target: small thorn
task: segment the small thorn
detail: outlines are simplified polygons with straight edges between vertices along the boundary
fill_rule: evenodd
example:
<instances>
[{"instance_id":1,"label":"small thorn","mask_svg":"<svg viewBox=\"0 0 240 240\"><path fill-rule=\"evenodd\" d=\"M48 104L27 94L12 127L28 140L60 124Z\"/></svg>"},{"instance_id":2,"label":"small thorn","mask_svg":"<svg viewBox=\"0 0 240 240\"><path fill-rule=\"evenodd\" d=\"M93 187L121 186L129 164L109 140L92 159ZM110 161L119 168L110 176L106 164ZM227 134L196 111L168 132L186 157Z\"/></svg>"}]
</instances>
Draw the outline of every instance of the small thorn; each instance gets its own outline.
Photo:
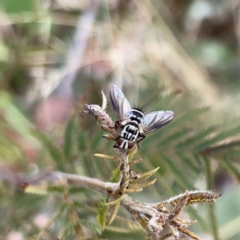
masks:
<instances>
[{"instance_id":1,"label":"small thorn","mask_svg":"<svg viewBox=\"0 0 240 240\"><path fill-rule=\"evenodd\" d=\"M29 186L29 184L25 182L24 182L20 184L19 189L23 191Z\"/></svg>"},{"instance_id":2,"label":"small thorn","mask_svg":"<svg viewBox=\"0 0 240 240\"><path fill-rule=\"evenodd\" d=\"M124 169L124 164L121 164L120 167L120 171L123 171Z\"/></svg>"}]
</instances>

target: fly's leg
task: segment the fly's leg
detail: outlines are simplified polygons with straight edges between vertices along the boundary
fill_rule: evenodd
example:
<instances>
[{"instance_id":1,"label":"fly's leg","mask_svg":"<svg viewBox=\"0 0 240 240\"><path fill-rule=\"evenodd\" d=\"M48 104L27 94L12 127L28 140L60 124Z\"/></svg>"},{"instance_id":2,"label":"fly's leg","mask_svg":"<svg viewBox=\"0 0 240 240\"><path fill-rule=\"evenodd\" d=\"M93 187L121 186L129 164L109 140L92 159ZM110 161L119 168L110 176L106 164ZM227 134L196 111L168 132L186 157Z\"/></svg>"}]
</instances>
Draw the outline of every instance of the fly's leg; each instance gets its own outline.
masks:
<instances>
[{"instance_id":1,"label":"fly's leg","mask_svg":"<svg viewBox=\"0 0 240 240\"><path fill-rule=\"evenodd\" d=\"M137 140L138 143L142 141L144 138L145 140L145 135L139 135L138 139Z\"/></svg>"}]
</instances>

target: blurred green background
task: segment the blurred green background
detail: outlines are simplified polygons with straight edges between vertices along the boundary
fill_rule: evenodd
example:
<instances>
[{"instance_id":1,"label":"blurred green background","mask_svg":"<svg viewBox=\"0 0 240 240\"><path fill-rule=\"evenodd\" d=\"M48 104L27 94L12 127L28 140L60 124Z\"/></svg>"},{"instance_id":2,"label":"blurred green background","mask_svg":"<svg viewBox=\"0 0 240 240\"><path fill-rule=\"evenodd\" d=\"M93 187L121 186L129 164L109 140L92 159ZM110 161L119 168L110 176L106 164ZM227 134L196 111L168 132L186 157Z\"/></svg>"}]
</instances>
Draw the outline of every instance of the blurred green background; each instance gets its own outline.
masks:
<instances>
[{"instance_id":1,"label":"blurred green background","mask_svg":"<svg viewBox=\"0 0 240 240\"><path fill-rule=\"evenodd\" d=\"M62 171L94 177L106 181L110 180L112 171L117 167L117 163L104 161L93 156L96 152L112 155L118 153L112 148L113 144L101 138L103 132L89 115L80 116L79 111L83 110L85 103L101 104L101 89L108 95L109 87L114 83L121 88L133 106L140 107L146 112L158 110L171 110L175 112L175 117L171 124L149 135L140 144L138 155L144 157L144 161L133 168L138 172L144 172L160 166L155 185L146 189L142 193L130 194L139 201L157 202L178 194L186 190L207 189L223 193L223 197L214 204L206 204L185 208L191 219L198 219L192 230L204 239L240 240L240 193L239 189L240 173L239 165L240 155L240 83L239 78L240 24L240 0L230 1L199 0L191 1L156 0L132 1L116 0L112 1L46 0L39 1L29 0L16 1L12 0L0 0L0 204L0 239L15 240L31 239L34 235L38 234L62 203L62 197L57 195L43 196L25 194L19 189L22 179L27 176L33 177L47 170ZM96 230L96 206L103 196L84 189L72 193L72 198L79 203L79 217L93 224L85 224L86 239L142 239L146 236L137 228L132 227L120 218L101 235ZM64 210L41 239L55 239L69 221ZM75 239L74 231L69 231L64 239ZM124 210L119 214L131 220ZM114 118L110 103L107 111Z\"/></svg>"}]
</instances>

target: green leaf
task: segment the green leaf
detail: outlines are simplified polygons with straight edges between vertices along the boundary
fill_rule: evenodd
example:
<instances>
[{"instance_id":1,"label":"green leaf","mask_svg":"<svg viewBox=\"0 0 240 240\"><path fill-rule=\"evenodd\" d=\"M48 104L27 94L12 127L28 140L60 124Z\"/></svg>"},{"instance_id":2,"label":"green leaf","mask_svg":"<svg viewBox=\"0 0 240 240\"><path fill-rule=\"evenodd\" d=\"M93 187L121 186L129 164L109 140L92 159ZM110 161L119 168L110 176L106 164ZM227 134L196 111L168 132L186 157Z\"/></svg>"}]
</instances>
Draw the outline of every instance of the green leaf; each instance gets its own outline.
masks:
<instances>
[{"instance_id":1,"label":"green leaf","mask_svg":"<svg viewBox=\"0 0 240 240\"><path fill-rule=\"evenodd\" d=\"M235 159L236 157L237 161L240 157L240 150L232 150L228 152L224 155L228 158Z\"/></svg>"},{"instance_id":2,"label":"green leaf","mask_svg":"<svg viewBox=\"0 0 240 240\"><path fill-rule=\"evenodd\" d=\"M98 147L102 140L103 141L107 141L106 139L102 138L103 132L101 131L96 131L94 136L92 136L94 137L90 139L90 148L93 149L98 149Z\"/></svg>"},{"instance_id":3,"label":"green leaf","mask_svg":"<svg viewBox=\"0 0 240 240\"><path fill-rule=\"evenodd\" d=\"M147 172L143 172L143 173L137 175L138 178L133 180L135 182L137 182L148 179L150 177L158 171L160 167L158 167L152 170Z\"/></svg>"},{"instance_id":4,"label":"green leaf","mask_svg":"<svg viewBox=\"0 0 240 240\"><path fill-rule=\"evenodd\" d=\"M218 235L218 229L217 225L215 209L214 204L210 204L208 207L209 216L210 228L211 232L213 233L214 239L218 240L220 239ZM205 164L206 171L207 185L208 189L213 189L213 180L211 168L211 159L210 159L205 156L202 157L202 158Z\"/></svg>"},{"instance_id":5,"label":"green leaf","mask_svg":"<svg viewBox=\"0 0 240 240\"><path fill-rule=\"evenodd\" d=\"M50 140L42 133L38 132L34 132L34 135L40 140L43 145L48 151L50 154L52 158L57 164L60 171L63 170L63 160L62 156L61 151L57 148L56 147L51 140Z\"/></svg>"},{"instance_id":6,"label":"green leaf","mask_svg":"<svg viewBox=\"0 0 240 240\"><path fill-rule=\"evenodd\" d=\"M16 1L14 0L2 0L1 3L2 4L4 8L7 13L17 13L22 12L33 11L35 7L35 1L31 0Z\"/></svg>"},{"instance_id":7,"label":"green leaf","mask_svg":"<svg viewBox=\"0 0 240 240\"><path fill-rule=\"evenodd\" d=\"M108 208L108 206L106 204L106 199L103 199L100 203L98 207L98 209L97 218L96 218L98 223L101 230L102 231L104 230L106 223L106 216Z\"/></svg>"},{"instance_id":8,"label":"green leaf","mask_svg":"<svg viewBox=\"0 0 240 240\"><path fill-rule=\"evenodd\" d=\"M111 225L115 219L119 210L120 206L120 201L115 204L117 205L114 205L114 209L111 216L109 221L109 225Z\"/></svg>"},{"instance_id":9,"label":"green leaf","mask_svg":"<svg viewBox=\"0 0 240 240\"><path fill-rule=\"evenodd\" d=\"M47 191L50 193L63 193L65 190L65 186L61 185L50 185L47 187Z\"/></svg>"},{"instance_id":10,"label":"green leaf","mask_svg":"<svg viewBox=\"0 0 240 240\"><path fill-rule=\"evenodd\" d=\"M214 237L214 240L220 240L220 238L218 232L218 226L216 218L216 215L215 204L209 204L208 207L209 217L210 229Z\"/></svg>"},{"instance_id":11,"label":"green leaf","mask_svg":"<svg viewBox=\"0 0 240 240\"><path fill-rule=\"evenodd\" d=\"M65 205L61 205L63 206L57 210L54 214L49 220L48 223L44 226L36 237L37 238L33 238L34 240L38 240L42 239L42 238L44 234L47 230L54 222L57 218L59 218L65 208Z\"/></svg>"},{"instance_id":12,"label":"green leaf","mask_svg":"<svg viewBox=\"0 0 240 240\"><path fill-rule=\"evenodd\" d=\"M202 114L207 112L210 109L206 107L204 108L195 109L178 118L174 118L174 119L170 124L171 128L173 128L180 125L181 126L182 126L187 122L189 122L191 118L194 118ZM160 131L165 132L164 128Z\"/></svg>"},{"instance_id":13,"label":"green leaf","mask_svg":"<svg viewBox=\"0 0 240 240\"><path fill-rule=\"evenodd\" d=\"M223 160L218 162L223 166L224 166L231 175L232 176L234 176L236 180L240 183L240 172L236 166L229 160L226 158Z\"/></svg>"},{"instance_id":14,"label":"green leaf","mask_svg":"<svg viewBox=\"0 0 240 240\"><path fill-rule=\"evenodd\" d=\"M56 239L60 240L65 236L68 234L69 234L69 233L72 229L72 224L73 223L69 222L68 223L64 225L64 227L60 232L58 235L58 238Z\"/></svg>"},{"instance_id":15,"label":"green leaf","mask_svg":"<svg viewBox=\"0 0 240 240\"><path fill-rule=\"evenodd\" d=\"M78 150L80 154L85 150L86 146L87 140L86 136L84 132L79 132L77 138L77 142Z\"/></svg>"},{"instance_id":16,"label":"green leaf","mask_svg":"<svg viewBox=\"0 0 240 240\"><path fill-rule=\"evenodd\" d=\"M212 155L216 154L225 153L230 156L232 152L233 153L234 153L234 149L238 149L240 146L240 141L232 141L228 143L225 143L211 147L208 148L203 151L208 155ZM235 155L237 152L238 151L235 151Z\"/></svg>"},{"instance_id":17,"label":"green leaf","mask_svg":"<svg viewBox=\"0 0 240 240\"><path fill-rule=\"evenodd\" d=\"M23 189L25 193L39 195L47 195L48 193L48 191L46 187L42 186L29 185L27 186Z\"/></svg>"},{"instance_id":18,"label":"green leaf","mask_svg":"<svg viewBox=\"0 0 240 240\"><path fill-rule=\"evenodd\" d=\"M185 129L182 129L173 133L169 136L165 138L165 139L158 143L158 146L161 147L165 147L165 146L170 144L175 141L179 141L178 140L183 138L184 136L189 134L189 130L184 128Z\"/></svg>"},{"instance_id":19,"label":"green leaf","mask_svg":"<svg viewBox=\"0 0 240 240\"><path fill-rule=\"evenodd\" d=\"M111 177L111 182L118 182L120 178L121 174L120 167L116 167L118 168L115 168L115 170L113 170Z\"/></svg>"},{"instance_id":20,"label":"green leaf","mask_svg":"<svg viewBox=\"0 0 240 240\"><path fill-rule=\"evenodd\" d=\"M66 128L64 138L64 156L66 161L69 161L71 157L72 151L72 137L74 128L74 124L75 116L73 116L69 121Z\"/></svg>"},{"instance_id":21,"label":"green leaf","mask_svg":"<svg viewBox=\"0 0 240 240\"><path fill-rule=\"evenodd\" d=\"M193 220L197 220L199 222L197 222L200 227L203 231L207 231L209 230L208 228L209 224L207 223L205 219L202 218L202 215L201 217L197 209L192 206L189 206L186 208L189 214L191 219Z\"/></svg>"},{"instance_id":22,"label":"green leaf","mask_svg":"<svg viewBox=\"0 0 240 240\"><path fill-rule=\"evenodd\" d=\"M198 151L203 151L207 148L225 139L229 137L231 137L239 133L240 133L240 126L238 126L236 127L226 131L224 131L220 133L216 136L202 143L197 146Z\"/></svg>"},{"instance_id":23,"label":"green leaf","mask_svg":"<svg viewBox=\"0 0 240 240\"><path fill-rule=\"evenodd\" d=\"M12 99L11 98L8 94L4 92L0 92L0 111L4 113L4 117L8 125L10 126L22 136L23 138L32 143L38 143L35 139L31 134L33 127L32 125L26 117L19 110L13 103Z\"/></svg>"},{"instance_id":24,"label":"green leaf","mask_svg":"<svg viewBox=\"0 0 240 240\"><path fill-rule=\"evenodd\" d=\"M85 220L82 220L81 218L80 223L80 224L88 228L89 229L90 229L96 234L100 235L101 233L101 231L99 227L95 224Z\"/></svg>"},{"instance_id":25,"label":"green leaf","mask_svg":"<svg viewBox=\"0 0 240 240\"><path fill-rule=\"evenodd\" d=\"M179 154L179 158L180 158L182 163L183 161L185 165L186 164L190 170L191 169L194 173L196 177L200 172L200 168L197 166L196 165L195 159L193 158L191 159L187 157L182 154Z\"/></svg>"},{"instance_id":26,"label":"green leaf","mask_svg":"<svg viewBox=\"0 0 240 240\"><path fill-rule=\"evenodd\" d=\"M212 180L213 182L211 167L211 159L205 156L202 156L203 161L205 165L205 172L207 180L207 188L213 190L213 184Z\"/></svg>"},{"instance_id":27,"label":"green leaf","mask_svg":"<svg viewBox=\"0 0 240 240\"><path fill-rule=\"evenodd\" d=\"M193 154L193 157L197 164L202 168L202 164L203 165L201 158L200 160L200 154L199 153L195 151Z\"/></svg>"},{"instance_id":28,"label":"green leaf","mask_svg":"<svg viewBox=\"0 0 240 240\"><path fill-rule=\"evenodd\" d=\"M162 153L159 153L161 160L163 160L165 164L169 169L172 173L176 179L176 182L185 190L190 189L194 189L191 183L190 184L190 180L187 179L185 173L179 170L175 163L173 163L171 159L166 156Z\"/></svg>"},{"instance_id":29,"label":"green leaf","mask_svg":"<svg viewBox=\"0 0 240 240\"><path fill-rule=\"evenodd\" d=\"M1 131L0 138L0 153L1 161L3 161L8 165L10 165L18 162L22 157L22 155L21 146L7 136L4 135L1 130L2 130L0 127L0 133Z\"/></svg>"},{"instance_id":30,"label":"green leaf","mask_svg":"<svg viewBox=\"0 0 240 240\"><path fill-rule=\"evenodd\" d=\"M175 147L177 148L185 148L189 147L198 142L203 140L203 139L211 134L216 131L217 127L216 126L212 126L203 131L201 131L193 137L191 137L180 143Z\"/></svg>"}]
</instances>

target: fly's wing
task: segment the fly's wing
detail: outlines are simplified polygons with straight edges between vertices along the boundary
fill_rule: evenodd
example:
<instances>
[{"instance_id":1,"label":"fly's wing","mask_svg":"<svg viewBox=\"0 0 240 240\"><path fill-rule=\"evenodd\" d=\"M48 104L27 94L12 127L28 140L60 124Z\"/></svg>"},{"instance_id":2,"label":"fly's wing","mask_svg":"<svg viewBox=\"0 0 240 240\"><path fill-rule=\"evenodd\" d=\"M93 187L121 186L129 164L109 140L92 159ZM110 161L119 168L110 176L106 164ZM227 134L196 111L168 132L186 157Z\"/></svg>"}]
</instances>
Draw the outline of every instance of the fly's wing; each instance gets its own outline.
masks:
<instances>
[{"instance_id":1,"label":"fly's wing","mask_svg":"<svg viewBox=\"0 0 240 240\"><path fill-rule=\"evenodd\" d=\"M113 85L110 89L110 99L116 116L118 120L123 120L123 119L127 114L130 110L131 112L131 106L129 102L126 98L122 92L117 86Z\"/></svg>"},{"instance_id":2,"label":"fly's wing","mask_svg":"<svg viewBox=\"0 0 240 240\"><path fill-rule=\"evenodd\" d=\"M144 116L143 119L142 123L144 127L144 133L146 134L154 131L162 127L167 124L173 119L174 113L171 111L157 111L150 113Z\"/></svg>"}]
</instances>

